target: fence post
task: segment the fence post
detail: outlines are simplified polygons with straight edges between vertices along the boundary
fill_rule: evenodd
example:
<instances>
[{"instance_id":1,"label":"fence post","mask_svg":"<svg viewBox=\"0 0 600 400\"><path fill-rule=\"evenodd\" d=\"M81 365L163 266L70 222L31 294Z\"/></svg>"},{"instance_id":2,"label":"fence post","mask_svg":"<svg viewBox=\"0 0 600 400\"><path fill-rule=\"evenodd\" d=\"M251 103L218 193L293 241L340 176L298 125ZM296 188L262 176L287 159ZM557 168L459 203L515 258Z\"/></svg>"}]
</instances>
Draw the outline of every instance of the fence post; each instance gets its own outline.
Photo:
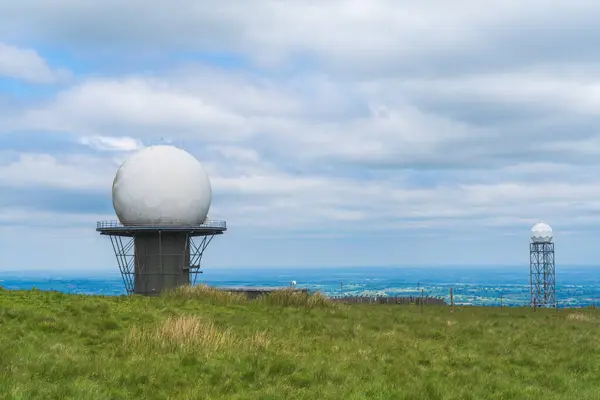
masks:
<instances>
[{"instance_id":1,"label":"fence post","mask_svg":"<svg viewBox=\"0 0 600 400\"><path fill-rule=\"evenodd\" d=\"M451 313L455 312L454 311L454 301L453 292L453 288L450 288L450 293L451 309Z\"/></svg>"},{"instance_id":2,"label":"fence post","mask_svg":"<svg viewBox=\"0 0 600 400\"><path fill-rule=\"evenodd\" d=\"M535 298L534 297L533 306L533 311L536 312L537 305L536 303L537 299Z\"/></svg>"},{"instance_id":3,"label":"fence post","mask_svg":"<svg viewBox=\"0 0 600 400\"><path fill-rule=\"evenodd\" d=\"M500 311L504 310L503 309L503 297L504 296L500 295Z\"/></svg>"},{"instance_id":4,"label":"fence post","mask_svg":"<svg viewBox=\"0 0 600 400\"><path fill-rule=\"evenodd\" d=\"M420 303L421 307L421 313L423 313L424 297L424 289L422 289L421 292L421 299Z\"/></svg>"}]
</instances>

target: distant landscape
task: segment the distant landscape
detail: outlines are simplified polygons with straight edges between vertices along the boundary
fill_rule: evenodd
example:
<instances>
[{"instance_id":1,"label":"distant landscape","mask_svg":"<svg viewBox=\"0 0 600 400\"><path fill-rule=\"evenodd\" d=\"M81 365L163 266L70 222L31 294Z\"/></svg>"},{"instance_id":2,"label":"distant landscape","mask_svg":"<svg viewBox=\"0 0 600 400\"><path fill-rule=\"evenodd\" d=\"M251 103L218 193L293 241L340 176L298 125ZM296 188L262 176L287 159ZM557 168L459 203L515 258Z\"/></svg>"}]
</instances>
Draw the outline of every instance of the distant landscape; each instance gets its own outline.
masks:
<instances>
[{"instance_id":1,"label":"distant landscape","mask_svg":"<svg viewBox=\"0 0 600 400\"><path fill-rule=\"evenodd\" d=\"M206 267L204 274L198 275L198 281L211 285L227 287L244 286L286 287L294 279L299 287L308 288L312 291L319 291L328 296L418 296L423 294L434 297L445 297L449 302L449 290L453 287L455 303L460 304L499 306L501 295L504 306L526 306L529 301L529 267L445 267L405 267L301 268L274 269L248 268L227 269ZM33 287L44 290L54 290L70 293L112 295L124 295L124 285L115 266L104 273L44 272L0 272L0 285L8 289L29 289ZM600 270L595 267L567 267L557 266L557 296L560 307L585 307L600 304Z\"/></svg>"}]
</instances>

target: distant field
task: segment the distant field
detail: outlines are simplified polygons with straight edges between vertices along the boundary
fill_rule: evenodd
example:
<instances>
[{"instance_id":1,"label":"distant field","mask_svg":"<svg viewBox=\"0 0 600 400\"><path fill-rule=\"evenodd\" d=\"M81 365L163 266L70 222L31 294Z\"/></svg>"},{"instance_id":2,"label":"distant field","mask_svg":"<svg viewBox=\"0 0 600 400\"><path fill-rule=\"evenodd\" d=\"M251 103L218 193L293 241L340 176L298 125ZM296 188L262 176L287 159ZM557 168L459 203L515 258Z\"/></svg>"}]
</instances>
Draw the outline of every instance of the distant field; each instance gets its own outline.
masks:
<instances>
[{"instance_id":1,"label":"distant field","mask_svg":"<svg viewBox=\"0 0 600 400\"><path fill-rule=\"evenodd\" d=\"M453 314L445 306L425 306L422 314L419 305L353 305L329 304L324 298L281 292L266 300L249 302L239 297L201 287L157 298L97 297L35 291L0 291L0 399L337 399L600 399L600 311L589 309L540 310L534 313L528 308L495 308L471 307L457 308Z\"/></svg>"}]
</instances>

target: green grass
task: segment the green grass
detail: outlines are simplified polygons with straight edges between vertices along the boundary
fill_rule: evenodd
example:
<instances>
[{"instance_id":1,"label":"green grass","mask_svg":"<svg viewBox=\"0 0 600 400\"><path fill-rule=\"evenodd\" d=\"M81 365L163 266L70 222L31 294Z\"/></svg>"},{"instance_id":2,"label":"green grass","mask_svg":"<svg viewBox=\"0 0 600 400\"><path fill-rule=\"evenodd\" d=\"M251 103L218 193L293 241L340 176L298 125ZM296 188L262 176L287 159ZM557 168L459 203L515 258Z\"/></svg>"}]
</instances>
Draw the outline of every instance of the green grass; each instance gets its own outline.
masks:
<instances>
[{"instance_id":1,"label":"green grass","mask_svg":"<svg viewBox=\"0 0 600 400\"><path fill-rule=\"evenodd\" d=\"M600 313L596 310L543 310L471 307L458 308L452 315L447 307L426 306L422 315L418 306L378 305L332 305L321 296L311 297L286 291L252 303L239 296L203 288L181 290L158 298L85 296L36 291L0 291L0 399L388 399L600 399Z\"/></svg>"}]
</instances>

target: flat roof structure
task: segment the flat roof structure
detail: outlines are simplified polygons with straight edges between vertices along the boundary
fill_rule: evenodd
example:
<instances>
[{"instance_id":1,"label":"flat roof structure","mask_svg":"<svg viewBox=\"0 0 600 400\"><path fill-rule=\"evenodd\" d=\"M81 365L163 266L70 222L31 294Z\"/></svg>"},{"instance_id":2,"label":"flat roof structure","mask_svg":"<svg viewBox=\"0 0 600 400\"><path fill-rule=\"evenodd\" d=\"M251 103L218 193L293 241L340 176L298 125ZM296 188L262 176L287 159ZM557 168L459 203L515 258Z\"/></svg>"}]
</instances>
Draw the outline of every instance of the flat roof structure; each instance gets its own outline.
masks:
<instances>
[{"instance_id":1,"label":"flat roof structure","mask_svg":"<svg viewBox=\"0 0 600 400\"><path fill-rule=\"evenodd\" d=\"M123 225L119 220L111 220L109 221L101 221L97 222L96 232L97 231L104 235L132 237L136 234L146 232L162 232L185 233L191 236L210 236L222 234L227 230L226 221L220 220L210 220L198 225L136 225Z\"/></svg>"}]
</instances>

